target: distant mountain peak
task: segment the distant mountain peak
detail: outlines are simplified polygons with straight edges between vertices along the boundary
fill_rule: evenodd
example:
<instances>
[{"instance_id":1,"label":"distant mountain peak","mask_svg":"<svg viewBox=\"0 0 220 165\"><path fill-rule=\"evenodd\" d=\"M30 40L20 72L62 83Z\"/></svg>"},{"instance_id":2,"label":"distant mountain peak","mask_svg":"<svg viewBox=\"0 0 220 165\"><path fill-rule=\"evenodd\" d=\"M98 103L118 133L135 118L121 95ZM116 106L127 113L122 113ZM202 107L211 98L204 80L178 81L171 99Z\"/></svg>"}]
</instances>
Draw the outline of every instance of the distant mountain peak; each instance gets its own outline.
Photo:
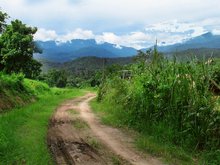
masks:
<instances>
[{"instance_id":1,"label":"distant mountain peak","mask_svg":"<svg viewBox=\"0 0 220 165\"><path fill-rule=\"evenodd\" d=\"M193 49L198 48L198 49L203 48L220 48L220 35L215 35L212 33L210 31L199 36L191 38L192 39L186 40L184 42L171 45L165 46L161 46L159 47L159 51L166 52L170 52L181 51L189 49Z\"/></svg>"},{"instance_id":2,"label":"distant mountain peak","mask_svg":"<svg viewBox=\"0 0 220 165\"><path fill-rule=\"evenodd\" d=\"M203 37L210 38L208 37L213 37L214 35L213 36L212 32L208 32L201 35Z\"/></svg>"}]
</instances>

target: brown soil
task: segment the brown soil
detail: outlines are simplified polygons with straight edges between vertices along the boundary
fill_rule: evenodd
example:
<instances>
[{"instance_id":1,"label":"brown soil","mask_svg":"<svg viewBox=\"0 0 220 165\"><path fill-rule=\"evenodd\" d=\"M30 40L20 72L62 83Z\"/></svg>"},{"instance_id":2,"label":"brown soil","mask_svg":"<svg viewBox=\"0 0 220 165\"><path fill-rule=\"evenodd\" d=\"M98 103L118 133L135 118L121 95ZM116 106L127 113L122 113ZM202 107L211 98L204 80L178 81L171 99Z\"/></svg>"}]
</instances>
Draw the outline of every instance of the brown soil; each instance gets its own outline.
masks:
<instances>
[{"instance_id":1,"label":"brown soil","mask_svg":"<svg viewBox=\"0 0 220 165\"><path fill-rule=\"evenodd\" d=\"M89 107L88 102L96 96L90 93L82 97L72 100L70 100L60 106L55 113L51 119L48 132L48 144L51 151L57 164L86 165L124 164L143 165L159 165L163 163L149 155L144 155L135 150L133 143L133 138L126 133L119 130L115 128L101 124L99 120L92 112Z\"/></svg>"}]
</instances>

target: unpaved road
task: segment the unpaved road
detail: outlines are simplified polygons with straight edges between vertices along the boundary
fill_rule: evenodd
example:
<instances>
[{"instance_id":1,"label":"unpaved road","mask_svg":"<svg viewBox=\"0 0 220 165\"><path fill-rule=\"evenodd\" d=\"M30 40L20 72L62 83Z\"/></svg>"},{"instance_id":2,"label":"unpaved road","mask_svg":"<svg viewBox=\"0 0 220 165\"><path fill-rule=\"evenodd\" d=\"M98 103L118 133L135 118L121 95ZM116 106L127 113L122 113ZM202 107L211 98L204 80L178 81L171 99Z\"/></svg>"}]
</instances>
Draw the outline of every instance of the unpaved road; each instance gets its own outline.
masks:
<instances>
[{"instance_id":1,"label":"unpaved road","mask_svg":"<svg viewBox=\"0 0 220 165\"><path fill-rule=\"evenodd\" d=\"M133 139L127 134L115 128L101 124L99 120L92 112L88 104L96 95L89 93L87 95L68 101L60 106L55 113L51 119L49 128L48 133L48 144L51 151L57 164L65 164L88 165L92 165L119 164L146 165L163 165L160 161L148 155L144 155L135 150L133 143Z\"/></svg>"}]
</instances>

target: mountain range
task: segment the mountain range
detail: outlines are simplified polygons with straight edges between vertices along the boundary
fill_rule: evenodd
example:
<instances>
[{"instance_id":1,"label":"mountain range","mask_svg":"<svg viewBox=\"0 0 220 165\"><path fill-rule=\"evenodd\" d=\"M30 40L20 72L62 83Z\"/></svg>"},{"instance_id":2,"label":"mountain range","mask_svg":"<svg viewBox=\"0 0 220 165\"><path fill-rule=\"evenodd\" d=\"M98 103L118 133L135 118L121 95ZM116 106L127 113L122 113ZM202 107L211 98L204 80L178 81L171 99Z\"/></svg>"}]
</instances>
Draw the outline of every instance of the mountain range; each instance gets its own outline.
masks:
<instances>
[{"instance_id":1,"label":"mountain range","mask_svg":"<svg viewBox=\"0 0 220 165\"><path fill-rule=\"evenodd\" d=\"M80 57L92 56L101 57L108 57L112 58L121 57L127 57L136 55L137 51L136 49L130 47L120 46L108 43L104 43L98 44L95 40L91 39L87 40L77 39L69 42L63 43L58 43L55 41L47 41L45 42L41 41L37 41L38 47L43 50L43 54L36 54L33 56L37 59L43 59L48 60L54 62L65 62L73 60Z\"/></svg>"},{"instance_id":2,"label":"mountain range","mask_svg":"<svg viewBox=\"0 0 220 165\"><path fill-rule=\"evenodd\" d=\"M220 48L220 35L214 35L210 32L209 32L202 35L192 38L181 43L173 44L174 45L163 46L159 46L158 49L159 51L164 52L177 52L184 51L190 49L210 48Z\"/></svg>"},{"instance_id":3,"label":"mountain range","mask_svg":"<svg viewBox=\"0 0 220 165\"><path fill-rule=\"evenodd\" d=\"M45 41L47 42L40 41L36 41L39 47L43 50L43 54L34 54L34 58L41 60L47 60L53 62L57 62L61 63L73 60L80 57L92 56L108 58L129 57L133 56L137 54L137 50L130 47L120 46L113 44L105 42L106 43L97 43L94 39L84 40L80 39L76 39L69 42L63 43L59 43L55 41ZM220 49L220 35L214 35L209 32L199 36L195 37L185 41L184 42L171 45L163 46L158 46L158 51L171 54L174 53L184 51L192 49L194 51L202 48L206 48L206 51L212 51L212 49ZM143 51L144 51L148 48L144 48Z\"/></svg>"}]
</instances>

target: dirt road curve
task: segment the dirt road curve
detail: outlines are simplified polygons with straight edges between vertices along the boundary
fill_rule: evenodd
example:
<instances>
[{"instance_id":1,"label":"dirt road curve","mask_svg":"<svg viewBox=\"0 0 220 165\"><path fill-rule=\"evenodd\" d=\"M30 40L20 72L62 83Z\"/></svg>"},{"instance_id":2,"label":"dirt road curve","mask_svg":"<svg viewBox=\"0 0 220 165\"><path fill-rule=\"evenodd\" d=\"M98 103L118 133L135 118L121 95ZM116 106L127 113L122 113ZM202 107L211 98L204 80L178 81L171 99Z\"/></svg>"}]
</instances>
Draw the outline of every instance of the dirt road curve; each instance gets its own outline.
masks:
<instances>
[{"instance_id":1,"label":"dirt road curve","mask_svg":"<svg viewBox=\"0 0 220 165\"><path fill-rule=\"evenodd\" d=\"M90 93L82 97L72 100L68 101L59 107L56 112L51 119L49 128L48 133L48 144L51 151L57 164L65 164L88 165L93 165L118 164L147 165L161 165L162 163L158 160L150 156L144 156L140 153L135 150L133 144L133 139L118 129L107 126L100 123L98 118L93 114L89 107L88 102L96 96ZM79 128L79 123L82 125ZM114 159L118 157L117 161Z\"/></svg>"}]
</instances>

